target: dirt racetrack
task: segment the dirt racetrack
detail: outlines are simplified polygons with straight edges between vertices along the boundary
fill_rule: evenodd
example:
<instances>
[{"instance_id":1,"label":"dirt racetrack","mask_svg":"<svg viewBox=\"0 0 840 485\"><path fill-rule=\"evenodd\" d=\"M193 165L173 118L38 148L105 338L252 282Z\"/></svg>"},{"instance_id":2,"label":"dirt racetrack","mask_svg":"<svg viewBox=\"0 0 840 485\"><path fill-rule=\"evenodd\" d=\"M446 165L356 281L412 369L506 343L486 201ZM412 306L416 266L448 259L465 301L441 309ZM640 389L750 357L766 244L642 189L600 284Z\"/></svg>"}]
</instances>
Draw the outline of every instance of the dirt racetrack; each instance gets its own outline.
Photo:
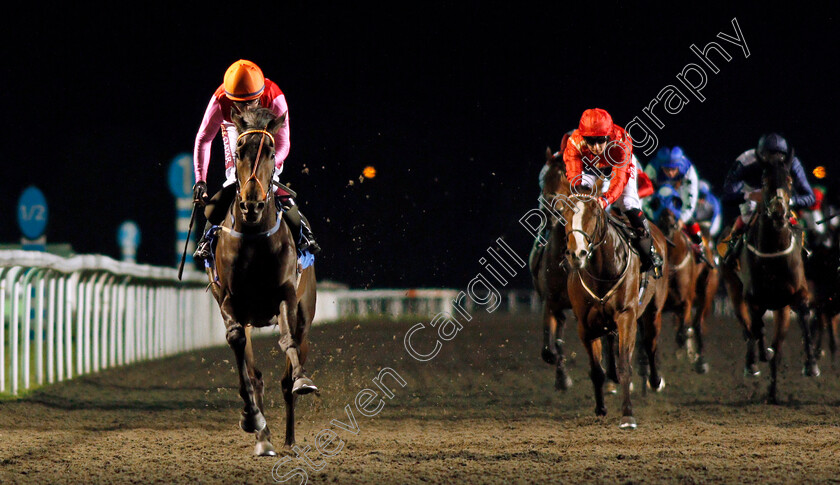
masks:
<instances>
[{"instance_id":1,"label":"dirt racetrack","mask_svg":"<svg viewBox=\"0 0 840 485\"><path fill-rule=\"evenodd\" d=\"M414 322L353 322L313 327L310 372L322 390L322 397L304 396L298 402L298 445L313 447L309 455L320 471L307 470L311 483L840 483L840 378L824 357L821 378L802 378L800 333L793 327L788 338L778 406L764 404L769 369L764 363L759 379L742 378L743 346L735 321L713 320L709 337L711 373L694 375L685 357L677 358L669 318L663 331L660 358L667 386L662 394L641 396L639 378L635 377L634 405L640 428L634 431L618 430L618 397L608 396L608 417L596 418L587 365L573 325L566 331L574 388L562 394L553 390L553 369L540 360L541 331L538 317L477 316L429 362L417 362L403 349L403 335ZM272 468L279 459L252 457L253 437L238 430L239 399L230 349L223 347L107 371L35 391L22 399L0 401L0 483L274 483ZM371 381L383 366L392 368L407 381L404 388L392 383L395 395L373 419L354 413L359 431L357 436L329 424L332 419L348 422L345 411L360 390L374 387ZM283 413L277 378L279 361L269 338L257 342L258 360L267 378L268 419L276 444L282 443ZM317 458L314 437L324 428L332 428L346 445L332 457ZM300 461L277 466L278 477L304 464ZM432 349L431 341L418 338L415 346ZM292 475L286 483L297 483L300 477Z\"/></svg>"}]
</instances>

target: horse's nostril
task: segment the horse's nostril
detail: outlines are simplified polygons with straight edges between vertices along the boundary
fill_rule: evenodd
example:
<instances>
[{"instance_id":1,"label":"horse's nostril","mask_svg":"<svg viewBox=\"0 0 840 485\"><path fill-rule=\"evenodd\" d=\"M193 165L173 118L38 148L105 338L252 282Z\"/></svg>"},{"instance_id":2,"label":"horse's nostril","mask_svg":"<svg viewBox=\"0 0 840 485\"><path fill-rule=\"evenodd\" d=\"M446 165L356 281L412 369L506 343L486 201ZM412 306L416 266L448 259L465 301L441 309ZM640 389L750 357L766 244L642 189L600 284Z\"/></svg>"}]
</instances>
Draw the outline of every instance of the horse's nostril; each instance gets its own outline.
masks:
<instances>
[{"instance_id":1,"label":"horse's nostril","mask_svg":"<svg viewBox=\"0 0 840 485\"><path fill-rule=\"evenodd\" d=\"M239 205L240 210L244 212L247 212L247 204L244 202L240 202Z\"/></svg>"},{"instance_id":2,"label":"horse's nostril","mask_svg":"<svg viewBox=\"0 0 840 485\"><path fill-rule=\"evenodd\" d=\"M263 202L258 202L256 205L256 210L259 211L263 210L265 206L265 203Z\"/></svg>"}]
</instances>

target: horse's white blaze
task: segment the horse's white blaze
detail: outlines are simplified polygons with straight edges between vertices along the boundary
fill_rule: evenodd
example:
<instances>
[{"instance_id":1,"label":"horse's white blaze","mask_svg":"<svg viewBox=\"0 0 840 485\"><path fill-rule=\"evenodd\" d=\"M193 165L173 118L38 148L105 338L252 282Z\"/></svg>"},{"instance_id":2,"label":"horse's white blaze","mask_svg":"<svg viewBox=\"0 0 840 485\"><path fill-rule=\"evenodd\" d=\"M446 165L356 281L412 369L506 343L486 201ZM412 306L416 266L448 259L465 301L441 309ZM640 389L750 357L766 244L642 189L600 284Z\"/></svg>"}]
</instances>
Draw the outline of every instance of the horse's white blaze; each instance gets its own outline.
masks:
<instances>
[{"instance_id":1,"label":"horse's white blaze","mask_svg":"<svg viewBox=\"0 0 840 485\"><path fill-rule=\"evenodd\" d=\"M572 229L579 231L583 231L582 220L583 222L583 214L585 206L584 201L576 201L576 211L572 218ZM573 236L578 250L586 247L586 242L581 232L574 232Z\"/></svg>"}]
</instances>

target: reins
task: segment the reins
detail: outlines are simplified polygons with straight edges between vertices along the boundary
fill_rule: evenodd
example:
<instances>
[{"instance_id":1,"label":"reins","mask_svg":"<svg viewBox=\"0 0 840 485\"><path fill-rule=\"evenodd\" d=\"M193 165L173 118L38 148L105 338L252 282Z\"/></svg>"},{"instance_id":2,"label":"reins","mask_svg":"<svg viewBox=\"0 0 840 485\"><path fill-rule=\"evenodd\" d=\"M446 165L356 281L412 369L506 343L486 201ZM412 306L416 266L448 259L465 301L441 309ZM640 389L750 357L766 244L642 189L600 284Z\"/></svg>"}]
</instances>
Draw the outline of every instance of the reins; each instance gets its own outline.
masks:
<instances>
[{"instance_id":1,"label":"reins","mask_svg":"<svg viewBox=\"0 0 840 485\"><path fill-rule=\"evenodd\" d=\"M261 151L264 144L265 137L268 136L274 145L274 138L271 133L263 129L252 129L254 130L249 130L242 133L237 137L237 144L242 137L251 134L261 134L260 144L258 150L254 167L250 177L246 182L246 185L252 180L256 181L263 197L264 201L268 199L268 193L263 186L260 180L256 176L256 172L259 167Z\"/></svg>"}]
</instances>

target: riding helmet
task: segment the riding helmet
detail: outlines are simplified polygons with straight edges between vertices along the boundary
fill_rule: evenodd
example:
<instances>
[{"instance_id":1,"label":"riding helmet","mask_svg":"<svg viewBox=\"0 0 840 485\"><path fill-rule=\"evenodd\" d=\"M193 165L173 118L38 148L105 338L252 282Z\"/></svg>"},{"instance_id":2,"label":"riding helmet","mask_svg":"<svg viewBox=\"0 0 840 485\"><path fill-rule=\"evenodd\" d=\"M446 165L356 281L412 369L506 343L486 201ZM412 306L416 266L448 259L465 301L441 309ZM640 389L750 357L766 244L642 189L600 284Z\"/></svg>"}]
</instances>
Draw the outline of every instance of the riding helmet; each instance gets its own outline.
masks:
<instances>
[{"instance_id":1,"label":"riding helmet","mask_svg":"<svg viewBox=\"0 0 840 485\"><path fill-rule=\"evenodd\" d=\"M241 59L231 65L227 70L224 77L224 88L226 96L233 101L248 101L259 97L265 88L265 81L264 76L260 68L253 62Z\"/></svg>"},{"instance_id":2,"label":"riding helmet","mask_svg":"<svg viewBox=\"0 0 840 485\"><path fill-rule=\"evenodd\" d=\"M605 110L598 108L593 109L586 109L583 113L579 123L579 132L582 137L587 137L610 136L613 131L613 121L609 113Z\"/></svg>"}]
</instances>

